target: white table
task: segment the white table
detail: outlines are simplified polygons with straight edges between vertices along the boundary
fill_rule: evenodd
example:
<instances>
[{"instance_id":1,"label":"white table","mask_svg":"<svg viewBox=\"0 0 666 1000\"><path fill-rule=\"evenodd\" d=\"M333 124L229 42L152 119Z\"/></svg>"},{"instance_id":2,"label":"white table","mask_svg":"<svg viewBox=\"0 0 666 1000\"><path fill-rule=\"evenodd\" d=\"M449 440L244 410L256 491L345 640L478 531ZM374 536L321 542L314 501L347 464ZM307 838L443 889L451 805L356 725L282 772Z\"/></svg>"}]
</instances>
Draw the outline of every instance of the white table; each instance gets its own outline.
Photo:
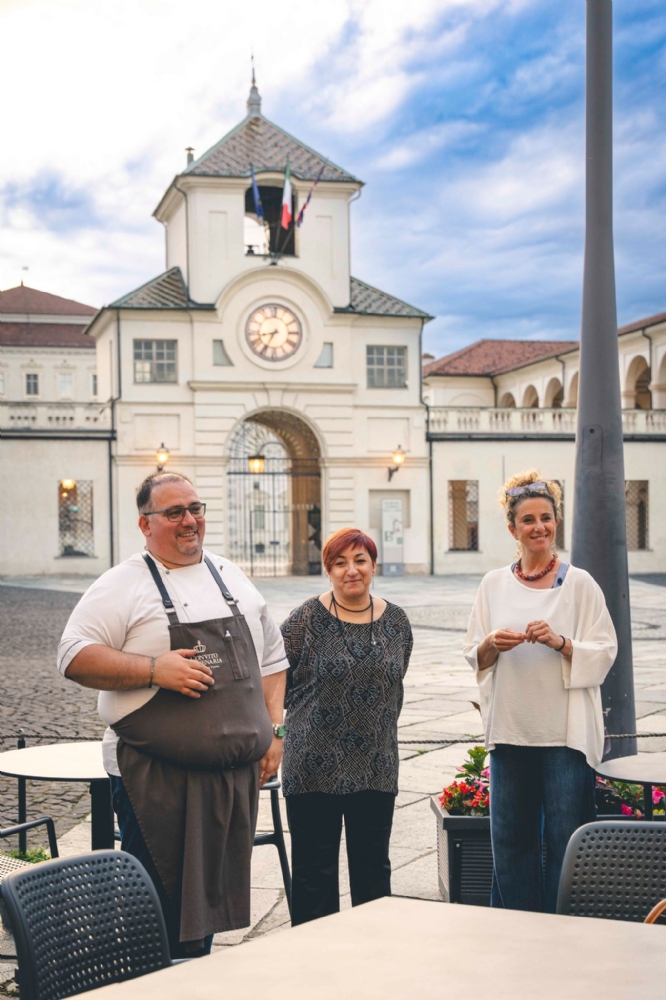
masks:
<instances>
[{"instance_id":1,"label":"white table","mask_svg":"<svg viewBox=\"0 0 666 1000\"><path fill-rule=\"evenodd\" d=\"M34 780L80 782L90 782L91 803L92 849L114 848L114 820L109 779L102 762L102 741L86 741L55 744L8 751L0 753L0 775Z\"/></svg>"},{"instance_id":2,"label":"white table","mask_svg":"<svg viewBox=\"0 0 666 1000\"><path fill-rule=\"evenodd\" d=\"M666 785L666 752L650 753L643 752L633 755L616 758L599 764L595 769L598 774L612 780L641 784L645 787L644 810L646 820L653 820L652 785Z\"/></svg>"},{"instance_id":3,"label":"white table","mask_svg":"<svg viewBox=\"0 0 666 1000\"><path fill-rule=\"evenodd\" d=\"M663 996L663 958L666 939L663 926L529 913L398 898L384 899L198 959L141 978L91 991L82 995L97 1000L245 1000L284 998L291 1000L520 1000L630 1000Z\"/></svg>"}]
</instances>

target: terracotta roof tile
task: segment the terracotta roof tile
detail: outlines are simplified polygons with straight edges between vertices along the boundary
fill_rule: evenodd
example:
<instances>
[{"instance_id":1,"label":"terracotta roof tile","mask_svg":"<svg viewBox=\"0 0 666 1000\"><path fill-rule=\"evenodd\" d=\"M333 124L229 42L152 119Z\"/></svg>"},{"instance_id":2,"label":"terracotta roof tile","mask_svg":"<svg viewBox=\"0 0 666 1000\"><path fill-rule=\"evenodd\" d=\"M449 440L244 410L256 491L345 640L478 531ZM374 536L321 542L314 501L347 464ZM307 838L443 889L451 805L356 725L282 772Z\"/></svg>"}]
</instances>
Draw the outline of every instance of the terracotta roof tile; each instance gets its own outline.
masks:
<instances>
[{"instance_id":1,"label":"terracotta roof tile","mask_svg":"<svg viewBox=\"0 0 666 1000\"><path fill-rule=\"evenodd\" d=\"M428 364L424 368L424 375L445 375L488 376L500 374L526 365L577 349L578 341L544 341L483 339L460 350Z\"/></svg>"},{"instance_id":2,"label":"terracotta roof tile","mask_svg":"<svg viewBox=\"0 0 666 1000\"><path fill-rule=\"evenodd\" d=\"M34 289L23 285L0 292L0 313L19 314L73 315L92 316L98 311L93 307L56 295Z\"/></svg>"},{"instance_id":3,"label":"terracotta roof tile","mask_svg":"<svg viewBox=\"0 0 666 1000\"><path fill-rule=\"evenodd\" d=\"M304 144L262 116L248 116L214 146L186 168L184 175L209 176L250 177L250 163L256 173L267 171L284 172L288 160L292 175L298 179L314 181L321 174L321 181L335 181L358 182L355 177Z\"/></svg>"},{"instance_id":4,"label":"terracotta roof tile","mask_svg":"<svg viewBox=\"0 0 666 1000\"><path fill-rule=\"evenodd\" d=\"M618 334L624 334L636 331L648 327L653 326L666 321L666 312L662 312L633 322L618 329Z\"/></svg>"},{"instance_id":5,"label":"terracotta roof tile","mask_svg":"<svg viewBox=\"0 0 666 1000\"><path fill-rule=\"evenodd\" d=\"M95 341L84 333L85 328L79 324L53 323L30 323L0 322L0 346L37 347L56 347L63 348L74 347L95 350Z\"/></svg>"}]
</instances>

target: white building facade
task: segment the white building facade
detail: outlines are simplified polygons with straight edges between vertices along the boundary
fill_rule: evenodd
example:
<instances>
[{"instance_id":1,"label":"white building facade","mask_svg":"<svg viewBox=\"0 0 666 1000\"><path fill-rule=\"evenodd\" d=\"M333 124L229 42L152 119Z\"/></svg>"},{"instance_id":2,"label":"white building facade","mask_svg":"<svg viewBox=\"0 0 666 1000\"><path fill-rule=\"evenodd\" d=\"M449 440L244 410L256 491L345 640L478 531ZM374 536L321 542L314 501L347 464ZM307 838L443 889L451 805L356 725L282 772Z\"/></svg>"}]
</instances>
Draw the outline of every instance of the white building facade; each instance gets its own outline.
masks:
<instances>
[{"instance_id":1,"label":"white building facade","mask_svg":"<svg viewBox=\"0 0 666 1000\"><path fill-rule=\"evenodd\" d=\"M428 314L350 276L350 205L363 187L359 180L264 118L254 85L243 122L172 181L154 214L166 231L165 272L101 310L21 287L0 293L0 471L5 482L18 481L22 500L0 518L1 574L97 573L126 558L140 546L135 498L140 481L160 465L189 475L207 506L207 544L256 576L321 573L321 544L335 529L356 524L378 541L380 571L437 574L482 573L507 563L514 552L496 497L510 474L533 466L563 484L565 513L557 541L566 557L571 545L579 355L577 342L485 340L422 366L421 338ZM666 312L619 330L624 427L629 565L633 573L666 573L666 529L659 515L666 484ZM292 182L291 222L281 226L287 166Z\"/></svg>"},{"instance_id":2,"label":"white building facade","mask_svg":"<svg viewBox=\"0 0 666 1000\"><path fill-rule=\"evenodd\" d=\"M509 475L531 467L560 482L564 491L564 520L557 539L564 554L570 553L572 532L579 355L578 343L485 340L424 366L424 398L428 404L428 436L432 453L432 491L434 511L432 554L435 574L484 572L505 564L515 550L498 504L498 491ZM621 328L618 339L623 410L627 533L630 572L640 574L666 572L666 529L661 515L666 484L666 314L659 314Z\"/></svg>"},{"instance_id":3,"label":"white building facade","mask_svg":"<svg viewBox=\"0 0 666 1000\"><path fill-rule=\"evenodd\" d=\"M166 229L166 272L100 311L88 330L97 345L100 397L110 401L112 432L113 560L123 560L137 548L135 493L140 481L156 467L156 451L163 443L169 452L168 467L189 475L207 506L207 543L254 574L320 573L322 539L339 527L360 524L380 542L383 499L399 499L402 505L402 565L405 572L429 572L428 449L421 391L421 333L427 314L350 276L349 205L363 184L262 117L258 94L253 87L244 122L173 180L154 214ZM283 229L280 214L287 163L293 188L292 223ZM300 226L293 225L310 192L312 196ZM389 482L395 451L403 461ZM251 187L254 172L264 218Z\"/></svg>"}]
</instances>

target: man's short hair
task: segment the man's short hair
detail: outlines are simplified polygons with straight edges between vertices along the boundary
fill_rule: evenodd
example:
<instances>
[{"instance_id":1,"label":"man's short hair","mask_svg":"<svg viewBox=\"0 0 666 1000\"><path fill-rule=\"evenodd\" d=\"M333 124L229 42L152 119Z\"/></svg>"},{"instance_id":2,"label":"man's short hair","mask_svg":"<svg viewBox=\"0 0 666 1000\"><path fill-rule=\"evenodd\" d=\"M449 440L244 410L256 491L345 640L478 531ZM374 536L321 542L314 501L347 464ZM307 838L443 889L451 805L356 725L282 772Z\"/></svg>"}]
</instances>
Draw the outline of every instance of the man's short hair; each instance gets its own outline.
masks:
<instances>
[{"instance_id":1,"label":"man's short hair","mask_svg":"<svg viewBox=\"0 0 666 1000\"><path fill-rule=\"evenodd\" d=\"M155 486L165 483L183 481L192 484L190 479L184 474L168 471L170 472L155 472L145 478L138 490L136 498L137 507L140 513L144 513L149 510L151 501L151 495Z\"/></svg>"}]
</instances>

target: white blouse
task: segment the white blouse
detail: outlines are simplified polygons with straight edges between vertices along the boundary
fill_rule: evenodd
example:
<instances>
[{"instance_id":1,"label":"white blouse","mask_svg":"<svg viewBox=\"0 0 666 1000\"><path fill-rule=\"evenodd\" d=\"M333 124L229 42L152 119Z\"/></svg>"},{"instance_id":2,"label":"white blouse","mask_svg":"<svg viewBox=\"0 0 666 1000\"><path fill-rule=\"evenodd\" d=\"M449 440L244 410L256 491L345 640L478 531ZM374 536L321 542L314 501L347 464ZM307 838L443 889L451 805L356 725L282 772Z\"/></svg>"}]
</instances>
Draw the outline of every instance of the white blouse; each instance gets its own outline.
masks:
<instances>
[{"instance_id":1,"label":"white blouse","mask_svg":"<svg viewBox=\"0 0 666 1000\"><path fill-rule=\"evenodd\" d=\"M533 589L522 584L508 566L488 573L481 582L470 619L463 653L476 674L486 732L486 746L491 751L497 743L530 746L567 746L582 752L591 766L595 767L603 757L604 725L600 688L616 657L617 645L615 630L600 587L586 571L570 566L562 585L554 589ZM534 620L545 620L553 631L572 640L573 654L570 660L541 643L524 643L509 651L501 653L493 666L484 671L478 671L477 648L488 633L498 628L506 628L521 632Z\"/></svg>"}]
</instances>

